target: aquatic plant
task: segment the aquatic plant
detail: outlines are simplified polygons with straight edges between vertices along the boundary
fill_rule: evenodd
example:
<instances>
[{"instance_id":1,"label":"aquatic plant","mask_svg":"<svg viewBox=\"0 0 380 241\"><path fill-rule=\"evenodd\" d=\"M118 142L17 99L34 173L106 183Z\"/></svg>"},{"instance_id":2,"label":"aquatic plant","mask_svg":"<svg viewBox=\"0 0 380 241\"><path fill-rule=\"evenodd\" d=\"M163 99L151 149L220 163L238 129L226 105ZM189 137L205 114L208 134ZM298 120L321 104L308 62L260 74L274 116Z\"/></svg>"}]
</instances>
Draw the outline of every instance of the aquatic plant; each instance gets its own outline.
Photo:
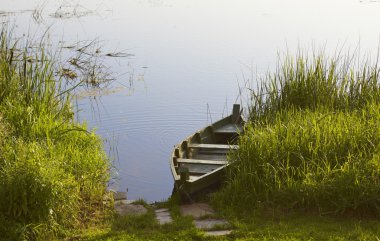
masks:
<instances>
[{"instance_id":1,"label":"aquatic plant","mask_svg":"<svg viewBox=\"0 0 380 241\"><path fill-rule=\"evenodd\" d=\"M122 52L107 52L103 53L104 47L100 41L96 39L89 41L80 41L73 44L60 46L61 50L67 50L69 56L65 61L61 61L58 73L60 76L68 80L76 80L76 83L80 81L82 86L98 89L102 89L106 87L115 80L118 76L112 71L110 66L106 64L106 59L113 58L126 58L133 55Z\"/></svg>"}]
</instances>

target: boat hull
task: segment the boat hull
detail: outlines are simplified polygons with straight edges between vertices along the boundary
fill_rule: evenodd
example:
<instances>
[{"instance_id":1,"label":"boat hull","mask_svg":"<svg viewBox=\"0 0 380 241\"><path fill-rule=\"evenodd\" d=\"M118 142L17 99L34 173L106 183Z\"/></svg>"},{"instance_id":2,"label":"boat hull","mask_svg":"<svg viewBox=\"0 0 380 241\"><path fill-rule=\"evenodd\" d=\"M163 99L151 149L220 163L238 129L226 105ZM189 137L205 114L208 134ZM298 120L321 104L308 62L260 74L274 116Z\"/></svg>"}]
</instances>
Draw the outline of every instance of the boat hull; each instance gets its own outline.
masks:
<instances>
[{"instance_id":1,"label":"boat hull","mask_svg":"<svg viewBox=\"0 0 380 241\"><path fill-rule=\"evenodd\" d=\"M226 117L196 132L175 146L170 158L170 167L175 183L175 188L185 194L192 195L198 192L206 190L211 187L218 185L224 180L225 170L229 163L227 156L230 151L238 148L237 142L239 136L243 131L244 122L241 113L239 104L234 106L232 115Z\"/></svg>"}]
</instances>

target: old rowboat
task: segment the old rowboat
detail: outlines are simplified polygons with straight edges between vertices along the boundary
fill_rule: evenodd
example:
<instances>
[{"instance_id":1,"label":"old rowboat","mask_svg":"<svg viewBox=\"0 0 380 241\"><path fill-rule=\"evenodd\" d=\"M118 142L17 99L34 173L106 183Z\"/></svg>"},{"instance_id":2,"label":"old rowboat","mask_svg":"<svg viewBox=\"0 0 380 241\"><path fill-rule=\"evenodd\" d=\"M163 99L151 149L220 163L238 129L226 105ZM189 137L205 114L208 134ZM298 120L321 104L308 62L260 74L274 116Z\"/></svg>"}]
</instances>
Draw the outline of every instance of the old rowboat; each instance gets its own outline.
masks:
<instances>
[{"instance_id":1,"label":"old rowboat","mask_svg":"<svg viewBox=\"0 0 380 241\"><path fill-rule=\"evenodd\" d=\"M170 167L175 183L175 188L183 193L190 195L216 185L222 181L224 174L225 168L228 164L227 158L227 154L230 150L234 150L238 149L237 140L240 133L242 134L244 122L241 114L240 105L233 105L233 111L232 115L226 117L198 131L175 146L170 159Z\"/></svg>"}]
</instances>

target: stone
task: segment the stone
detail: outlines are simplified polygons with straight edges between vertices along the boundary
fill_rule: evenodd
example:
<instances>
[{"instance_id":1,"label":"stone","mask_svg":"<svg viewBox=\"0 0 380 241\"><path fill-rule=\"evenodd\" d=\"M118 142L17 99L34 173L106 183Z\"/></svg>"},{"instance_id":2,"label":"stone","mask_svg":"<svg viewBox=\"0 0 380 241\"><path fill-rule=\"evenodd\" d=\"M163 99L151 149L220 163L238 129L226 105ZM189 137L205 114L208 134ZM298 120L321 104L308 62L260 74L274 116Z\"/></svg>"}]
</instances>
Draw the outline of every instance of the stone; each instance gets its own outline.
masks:
<instances>
[{"instance_id":1,"label":"stone","mask_svg":"<svg viewBox=\"0 0 380 241\"><path fill-rule=\"evenodd\" d=\"M192 203L194 204L181 205L180 208L180 212L182 216L191 216L196 219L206 215L214 215L215 213L215 212L212 208L212 207L205 203Z\"/></svg>"},{"instance_id":2,"label":"stone","mask_svg":"<svg viewBox=\"0 0 380 241\"><path fill-rule=\"evenodd\" d=\"M228 226L229 224L226 220L222 219L204 219L202 220L195 220L193 221L196 228L203 230L207 230L214 229L212 228L223 226L221 227Z\"/></svg>"},{"instance_id":3,"label":"stone","mask_svg":"<svg viewBox=\"0 0 380 241\"><path fill-rule=\"evenodd\" d=\"M194 218L193 223L196 228L205 231L205 236L221 236L230 234L233 231L227 229L230 228L230 224L224 219L213 218L211 217L215 217L215 212L211 206L205 203L192 203L194 204L182 205L180 207L180 212L182 216L190 216ZM214 229L224 229L224 228L228 230L211 230Z\"/></svg>"},{"instance_id":4,"label":"stone","mask_svg":"<svg viewBox=\"0 0 380 241\"><path fill-rule=\"evenodd\" d=\"M115 210L118 214L122 216L133 215L137 216L142 215L147 213L148 211L144 206L140 204L136 204L130 203L132 201L128 200L121 200L119 201L115 201L114 206Z\"/></svg>"},{"instance_id":5,"label":"stone","mask_svg":"<svg viewBox=\"0 0 380 241\"><path fill-rule=\"evenodd\" d=\"M114 201L114 205L120 205L124 204L124 205L128 204L132 204L137 200L131 200L123 199L121 200L116 200Z\"/></svg>"},{"instance_id":6,"label":"stone","mask_svg":"<svg viewBox=\"0 0 380 241\"><path fill-rule=\"evenodd\" d=\"M172 221L172 219L170 213L168 209L157 209L156 211L155 209L156 219L160 225L167 224L167 223L171 223Z\"/></svg>"},{"instance_id":7,"label":"stone","mask_svg":"<svg viewBox=\"0 0 380 241\"><path fill-rule=\"evenodd\" d=\"M224 236L229 234L233 231L231 230L218 230L214 231L207 231L205 232L206 236Z\"/></svg>"},{"instance_id":8,"label":"stone","mask_svg":"<svg viewBox=\"0 0 380 241\"><path fill-rule=\"evenodd\" d=\"M115 191L111 191L112 194L113 192L113 196L114 200L126 200L127 198L127 193L125 192Z\"/></svg>"}]
</instances>

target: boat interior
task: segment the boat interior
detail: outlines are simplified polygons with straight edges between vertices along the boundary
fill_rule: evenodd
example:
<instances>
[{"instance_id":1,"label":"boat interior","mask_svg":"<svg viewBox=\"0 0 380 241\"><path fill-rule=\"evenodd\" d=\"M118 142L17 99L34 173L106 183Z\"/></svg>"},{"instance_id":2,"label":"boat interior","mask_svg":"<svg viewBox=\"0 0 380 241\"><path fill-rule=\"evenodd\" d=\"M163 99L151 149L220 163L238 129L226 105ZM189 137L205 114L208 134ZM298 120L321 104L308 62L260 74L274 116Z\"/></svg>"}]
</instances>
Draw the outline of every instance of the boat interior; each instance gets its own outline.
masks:
<instances>
[{"instance_id":1,"label":"boat interior","mask_svg":"<svg viewBox=\"0 0 380 241\"><path fill-rule=\"evenodd\" d=\"M193 181L228 164L227 157L227 153L232 149L238 149L237 143L239 134L243 131L243 121L239 112L234 111L233 115L227 117L211 125L189 137L176 147L173 153L173 164L178 175L176 179L179 179L189 181Z\"/></svg>"}]
</instances>

